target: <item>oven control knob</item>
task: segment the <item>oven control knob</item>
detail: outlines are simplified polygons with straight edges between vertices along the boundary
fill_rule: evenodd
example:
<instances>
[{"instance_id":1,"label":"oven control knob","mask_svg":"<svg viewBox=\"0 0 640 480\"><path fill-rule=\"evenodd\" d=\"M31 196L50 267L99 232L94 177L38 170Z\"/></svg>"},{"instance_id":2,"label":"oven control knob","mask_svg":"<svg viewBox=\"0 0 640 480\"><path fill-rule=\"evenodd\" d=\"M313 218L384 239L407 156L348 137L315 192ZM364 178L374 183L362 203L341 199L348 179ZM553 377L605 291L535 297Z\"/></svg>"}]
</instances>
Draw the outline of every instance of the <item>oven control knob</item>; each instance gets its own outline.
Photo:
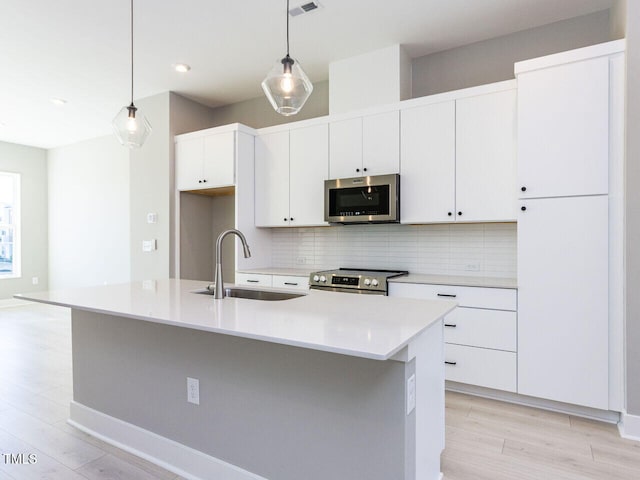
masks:
<instances>
[{"instance_id":1,"label":"oven control knob","mask_svg":"<svg viewBox=\"0 0 640 480\"><path fill-rule=\"evenodd\" d=\"M323 283L327 282L326 281L326 278L323 274L321 277L320 275L319 281Z\"/></svg>"},{"instance_id":2,"label":"oven control knob","mask_svg":"<svg viewBox=\"0 0 640 480\"><path fill-rule=\"evenodd\" d=\"M367 286L371 285L371 280L369 278L365 278L364 283L365 286Z\"/></svg>"},{"instance_id":3,"label":"oven control knob","mask_svg":"<svg viewBox=\"0 0 640 480\"><path fill-rule=\"evenodd\" d=\"M316 282L318 282L320 278L318 275L314 275L313 277L313 281Z\"/></svg>"},{"instance_id":4,"label":"oven control knob","mask_svg":"<svg viewBox=\"0 0 640 480\"><path fill-rule=\"evenodd\" d=\"M371 285L375 287L376 287L380 284L379 283L377 279L374 279L371 281Z\"/></svg>"}]
</instances>

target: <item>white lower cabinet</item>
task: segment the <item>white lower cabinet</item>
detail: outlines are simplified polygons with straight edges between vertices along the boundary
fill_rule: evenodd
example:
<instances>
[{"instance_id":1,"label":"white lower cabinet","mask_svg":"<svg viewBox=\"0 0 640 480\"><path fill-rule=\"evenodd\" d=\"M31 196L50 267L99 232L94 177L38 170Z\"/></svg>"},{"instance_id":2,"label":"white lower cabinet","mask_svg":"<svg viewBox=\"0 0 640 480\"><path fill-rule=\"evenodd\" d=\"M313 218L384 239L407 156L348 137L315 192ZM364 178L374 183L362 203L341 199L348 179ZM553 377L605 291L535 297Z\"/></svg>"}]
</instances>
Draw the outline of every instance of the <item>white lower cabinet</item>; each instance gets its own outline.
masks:
<instances>
[{"instance_id":1,"label":"white lower cabinet","mask_svg":"<svg viewBox=\"0 0 640 480\"><path fill-rule=\"evenodd\" d=\"M446 380L512 392L516 392L517 382L517 354L513 352L507 352L498 350L445 343L445 376Z\"/></svg>"},{"instance_id":2,"label":"white lower cabinet","mask_svg":"<svg viewBox=\"0 0 640 480\"><path fill-rule=\"evenodd\" d=\"M518 222L518 273L519 295L518 370L518 391L522 394L601 409L608 409L609 366L608 265L608 195L523 200Z\"/></svg>"},{"instance_id":3,"label":"white lower cabinet","mask_svg":"<svg viewBox=\"0 0 640 480\"><path fill-rule=\"evenodd\" d=\"M306 276L300 276L278 275L273 275L272 286L277 288L298 289L305 290L309 288L309 278Z\"/></svg>"},{"instance_id":4,"label":"white lower cabinet","mask_svg":"<svg viewBox=\"0 0 640 480\"><path fill-rule=\"evenodd\" d=\"M446 299L458 302L459 307L445 317L444 325L445 351L445 380L512 392L517 391L517 293L515 289L401 283L391 282L389 286L389 296L429 299Z\"/></svg>"},{"instance_id":5,"label":"white lower cabinet","mask_svg":"<svg viewBox=\"0 0 640 480\"><path fill-rule=\"evenodd\" d=\"M309 280L307 276L290 275L266 274L236 272L236 284L289 289L296 289L305 290L309 288Z\"/></svg>"},{"instance_id":6,"label":"white lower cabinet","mask_svg":"<svg viewBox=\"0 0 640 480\"><path fill-rule=\"evenodd\" d=\"M246 273L236 272L235 280L236 284L243 285L249 285L267 287L272 287L272 275L266 274L260 274Z\"/></svg>"}]
</instances>

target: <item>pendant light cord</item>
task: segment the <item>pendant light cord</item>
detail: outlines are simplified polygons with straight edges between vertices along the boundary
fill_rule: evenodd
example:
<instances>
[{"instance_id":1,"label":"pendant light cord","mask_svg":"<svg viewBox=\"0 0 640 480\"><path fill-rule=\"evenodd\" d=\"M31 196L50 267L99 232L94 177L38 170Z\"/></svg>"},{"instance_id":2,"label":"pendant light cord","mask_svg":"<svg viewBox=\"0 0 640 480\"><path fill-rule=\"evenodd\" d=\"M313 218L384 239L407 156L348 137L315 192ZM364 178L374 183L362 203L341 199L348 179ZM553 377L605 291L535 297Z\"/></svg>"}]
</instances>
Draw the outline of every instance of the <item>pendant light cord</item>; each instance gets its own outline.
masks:
<instances>
[{"instance_id":1,"label":"pendant light cord","mask_svg":"<svg viewBox=\"0 0 640 480\"><path fill-rule=\"evenodd\" d=\"M286 17L286 31L287 49L287 57L289 57L289 0L287 0L287 5L286 3L287 8Z\"/></svg>"},{"instance_id":2,"label":"pendant light cord","mask_svg":"<svg viewBox=\"0 0 640 480\"><path fill-rule=\"evenodd\" d=\"M134 59L133 28L133 0L130 0L130 29L131 51L131 105L133 105L134 89Z\"/></svg>"}]
</instances>

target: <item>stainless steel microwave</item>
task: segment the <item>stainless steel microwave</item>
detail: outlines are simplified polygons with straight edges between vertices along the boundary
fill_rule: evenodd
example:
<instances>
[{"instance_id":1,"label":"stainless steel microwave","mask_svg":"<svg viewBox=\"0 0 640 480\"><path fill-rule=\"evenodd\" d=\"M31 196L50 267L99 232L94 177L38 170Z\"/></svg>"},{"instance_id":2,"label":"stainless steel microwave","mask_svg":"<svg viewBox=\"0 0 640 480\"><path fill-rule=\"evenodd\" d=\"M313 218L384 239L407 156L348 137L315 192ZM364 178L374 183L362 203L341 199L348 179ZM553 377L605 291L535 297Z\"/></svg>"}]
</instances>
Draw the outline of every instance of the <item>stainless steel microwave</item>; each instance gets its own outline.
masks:
<instances>
[{"instance_id":1,"label":"stainless steel microwave","mask_svg":"<svg viewBox=\"0 0 640 480\"><path fill-rule=\"evenodd\" d=\"M324 220L330 223L350 224L357 223L398 223L400 219L400 174L391 174L387 175L369 176L341 179L325 180L325 211Z\"/></svg>"}]
</instances>

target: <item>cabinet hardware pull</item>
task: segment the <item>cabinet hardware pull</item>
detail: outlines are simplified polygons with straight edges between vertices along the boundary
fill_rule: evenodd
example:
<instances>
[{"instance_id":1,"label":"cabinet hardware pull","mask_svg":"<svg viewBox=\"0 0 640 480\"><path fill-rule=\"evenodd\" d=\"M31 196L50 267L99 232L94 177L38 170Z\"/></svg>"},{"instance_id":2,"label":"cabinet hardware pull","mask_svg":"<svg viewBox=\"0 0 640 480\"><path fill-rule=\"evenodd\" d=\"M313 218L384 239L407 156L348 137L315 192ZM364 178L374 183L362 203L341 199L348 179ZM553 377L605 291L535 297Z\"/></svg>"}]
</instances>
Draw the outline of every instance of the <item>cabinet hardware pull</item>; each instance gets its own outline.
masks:
<instances>
[{"instance_id":1,"label":"cabinet hardware pull","mask_svg":"<svg viewBox=\"0 0 640 480\"><path fill-rule=\"evenodd\" d=\"M448 212L448 216L452 216L452 212Z\"/></svg>"},{"instance_id":2,"label":"cabinet hardware pull","mask_svg":"<svg viewBox=\"0 0 640 480\"><path fill-rule=\"evenodd\" d=\"M365 173L367 170L366 166L363 170Z\"/></svg>"},{"instance_id":3,"label":"cabinet hardware pull","mask_svg":"<svg viewBox=\"0 0 640 480\"><path fill-rule=\"evenodd\" d=\"M438 293L437 296L442 297L447 297L456 298L457 295L455 294L442 294Z\"/></svg>"},{"instance_id":4,"label":"cabinet hardware pull","mask_svg":"<svg viewBox=\"0 0 640 480\"><path fill-rule=\"evenodd\" d=\"M285 285L297 286L299 284L296 282L284 282Z\"/></svg>"},{"instance_id":5,"label":"cabinet hardware pull","mask_svg":"<svg viewBox=\"0 0 640 480\"><path fill-rule=\"evenodd\" d=\"M207 180L205 179L204 178L203 183L207 183Z\"/></svg>"},{"instance_id":6,"label":"cabinet hardware pull","mask_svg":"<svg viewBox=\"0 0 640 480\"><path fill-rule=\"evenodd\" d=\"M356 172L360 172L360 169L358 168L356 168Z\"/></svg>"},{"instance_id":7,"label":"cabinet hardware pull","mask_svg":"<svg viewBox=\"0 0 640 480\"><path fill-rule=\"evenodd\" d=\"M202 183L202 180L199 180L198 183Z\"/></svg>"},{"instance_id":8,"label":"cabinet hardware pull","mask_svg":"<svg viewBox=\"0 0 640 480\"><path fill-rule=\"evenodd\" d=\"M292 217L290 217L290 221L293 221L295 219Z\"/></svg>"},{"instance_id":9,"label":"cabinet hardware pull","mask_svg":"<svg viewBox=\"0 0 640 480\"><path fill-rule=\"evenodd\" d=\"M460 211L458 211L458 216L461 216L462 214L462 212Z\"/></svg>"},{"instance_id":10,"label":"cabinet hardware pull","mask_svg":"<svg viewBox=\"0 0 640 480\"><path fill-rule=\"evenodd\" d=\"M286 216L283 220L286 222L287 220Z\"/></svg>"},{"instance_id":11,"label":"cabinet hardware pull","mask_svg":"<svg viewBox=\"0 0 640 480\"><path fill-rule=\"evenodd\" d=\"M456 328L457 326L457 324L449 324L445 323L444 326L447 327Z\"/></svg>"},{"instance_id":12,"label":"cabinet hardware pull","mask_svg":"<svg viewBox=\"0 0 640 480\"><path fill-rule=\"evenodd\" d=\"M247 279L247 282L250 283L259 283L259 280L249 279Z\"/></svg>"},{"instance_id":13,"label":"cabinet hardware pull","mask_svg":"<svg viewBox=\"0 0 640 480\"><path fill-rule=\"evenodd\" d=\"M521 211L526 211L527 207L526 209L526 206L522 206L521 209Z\"/></svg>"},{"instance_id":14,"label":"cabinet hardware pull","mask_svg":"<svg viewBox=\"0 0 640 480\"><path fill-rule=\"evenodd\" d=\"M457 365L457 362L455 362L445 361L444 363L448 365Z\"/></svg>"},{"instance_id":15,"label":"cabinet hardware pull","mask_svg":"<svg viewBox=\"0 0 640 480\"><path fill-rule=\"evenodd\" d=\"M521 189L522 192L524 192L528 189L524 186L522 186Z\"/></svg>"}]
</instances>

